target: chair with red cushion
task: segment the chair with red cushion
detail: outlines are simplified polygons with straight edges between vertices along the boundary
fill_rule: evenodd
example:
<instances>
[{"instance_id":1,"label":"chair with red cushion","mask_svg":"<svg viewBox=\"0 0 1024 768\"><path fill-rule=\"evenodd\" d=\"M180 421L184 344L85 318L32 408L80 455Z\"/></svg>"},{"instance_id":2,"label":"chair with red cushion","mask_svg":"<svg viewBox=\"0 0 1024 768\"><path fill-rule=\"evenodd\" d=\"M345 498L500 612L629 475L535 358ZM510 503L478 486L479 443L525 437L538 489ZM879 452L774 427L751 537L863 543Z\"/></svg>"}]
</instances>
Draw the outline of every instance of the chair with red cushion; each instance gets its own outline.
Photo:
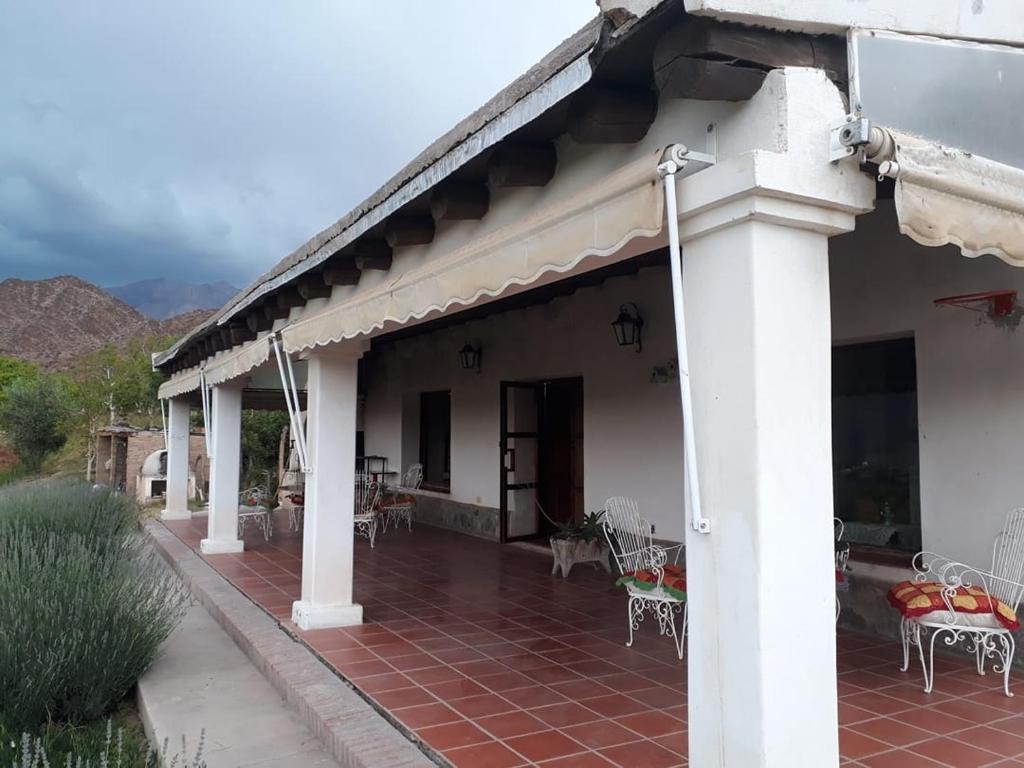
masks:
<instances>
[{"instance_id":1,"label":"chair with red cushion","mask_svg":"<svg viewBox=\"0 0 1024 768\"><path fill-rule=\"evenodd\" d=\"M991 568L984 570L929 552L917 553L913 563L915 574L912 580L895 585L888 593L888 601L901 613L902 671L908 670L911 645L917 647L922 666L926 693L932 692L934 681L934 648L940 636L948 647L963 641L975 656L978 675L984 675L986 659L994 658L993 670L1003 676L1004 693L1010 697L1009 675L1015 648L1014 633L1020 626L1016 614L1024 592L1024 508L1018 508L1008 514L1003 530L995 539Z\"/></svg>"},{"instance_id":2,"label":"chair with red cushion","mask_svg":"<svg viewBox=\"0 0 1024 768\"><path fill-rule=\"evenodd\" d=\"M606 501L602 524L611 551L621 574L616 584L626 587L629 598L628 607L629 640L625 645L632 646L634 633L649 610L658 620L660 634L672 637L679 659L683 658L687 624L686 573L677 562L682 545L665 548L653 543L653 527L640 516L636 500L616 496ZM682 629L677 631L676 617L682 614ZM670 550L675 550L672 564L668 562Z\"/></svg>"}]
</instances>

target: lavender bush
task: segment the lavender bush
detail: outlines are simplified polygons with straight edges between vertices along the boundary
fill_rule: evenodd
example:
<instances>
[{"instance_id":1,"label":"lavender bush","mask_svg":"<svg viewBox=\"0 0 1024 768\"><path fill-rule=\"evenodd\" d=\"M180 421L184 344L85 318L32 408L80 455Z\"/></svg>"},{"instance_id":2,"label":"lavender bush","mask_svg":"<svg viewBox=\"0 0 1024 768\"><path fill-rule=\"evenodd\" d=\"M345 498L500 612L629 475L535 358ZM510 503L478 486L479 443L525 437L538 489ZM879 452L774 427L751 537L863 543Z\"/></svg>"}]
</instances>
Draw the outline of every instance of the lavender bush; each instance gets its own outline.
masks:
<instances>
[{"instance_id":1,"label":"lavender bush","mask_svg":"<svg viewBox=\"0 0 1024 768\"><path fill-rule=\"evenodd\" d=\"M101 717L128 695L182 615L189 596L179 580L165 568L138 532L138 509L125 497L81 484L57 483L26 485L0 490L0 723L6 731L33 730L46 722L81 723Z\"/></svg>"}]
</instances>

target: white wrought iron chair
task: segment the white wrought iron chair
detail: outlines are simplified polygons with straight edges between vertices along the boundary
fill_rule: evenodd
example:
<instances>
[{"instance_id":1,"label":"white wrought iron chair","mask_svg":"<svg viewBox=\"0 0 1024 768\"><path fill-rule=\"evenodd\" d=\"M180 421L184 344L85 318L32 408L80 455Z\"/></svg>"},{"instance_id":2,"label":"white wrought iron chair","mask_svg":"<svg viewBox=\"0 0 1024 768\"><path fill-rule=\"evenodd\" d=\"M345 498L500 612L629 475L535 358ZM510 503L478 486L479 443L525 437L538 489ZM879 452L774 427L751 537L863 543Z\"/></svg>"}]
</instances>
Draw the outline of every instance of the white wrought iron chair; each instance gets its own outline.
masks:
<instances>
[{"instance_id":1,"label":"white wrought iron chair","mask_svg":"<svg viewBox=\"0 0 1024 768\"><path fill-rule=\"evenodd\" d=\"M360 484L361 476L357 475L356 504L356 509L354 517L354 530L356 534L367 537L372 549L375 545L375 541L380 517L379 505L381 493L381 487L378 481L373 480Z\"/></svg>"},{"instance_id":2,"label":"white wrought iron chair","mask_svg":"<svg viewBox=\"0 0 1024 768\"><path fill-rule=\"evenodd\" d=\"M940 636L948 647L963 641L967 651L974 654L978 675L984 675L986 658L994 658L992 669L1003 676L1004 693L1013 696L1009 689L1009 675L1015 649L1014 634L996 618L995 613L968 613L957 611L953 602L961 589L976 589L984 593L982 605L994 607L993 598L1000 600L1016 614L1024 591L1024 507L1009 512L1003 529L994 541L991 569L984 570L929 552L918 552L913 562L915 572L913 583L933 582L942 586L941 595L946 608L914 618L903 618L901 622L901 637L903 653L902 672L909 668L910 645L918 648L925 683L924 692L931 693L934 682L934 652L936 641Z\"/></svg>"},{"instance_id":3,"label":"white wrought iron chair","mask_svg":"<svg viewBox=\"0 0 1024 768\"><path fill-rule=\"evenodd\" d=\"M848 562L850 554L850 544L843 541L845 526L844 522L838 517L834 517L833 521L834 529L835 553L836 585L836 622L838 622L841 611L839 592L848 590L848 583L845 579L845 573L848 568Z\"/></svg>"},{"instance_id":4,"label":"white wrought iron chair","mask_svg":"<svg viewBox=\"0 0 1024 768\"><path fill-rule=\"evenodd\" d=\"M396 528L404 520L411 533L411 517L416 501L407 493L402 492L419 489L423 479L423 468L421 463L415 463L410 465L398 486L390 488L380 505L383 529L385 532L391 524Z\"/></svg>"},{"instance_id":5,"label":"white wrought iron chair","mask_svg":"<svg viewBox=\"0 0 1024 768\"><path fill-rule=\"evenodd\" d=\"M302 528L304 521L304 494L300 493L294 493L287 496L290 504L288 508L289 520L289 531L297 532ZM296 499L301 499L297 503Z\"/></svg>"},{"instance_id":6,"label":"white wrought iron chair","mask_svg":"<svg viewBox=\"0 0 1024 768\"><path fill-rule=\"evenodd\" d=\"M419 489L422 483L423 475L423 465L420 463L413 463L408 467L401 483L400 488L414 490Z\"/></svg>"},{"instance_id":7,"label":"white wrought iron chair","mask_svg":"<svg viewBox=\"0 0 1024 768\"><path fill-rule=\"evenodd\" d=\"M683 659L687 624L687 600L667 593L664 583L671 549L676 551L671 563L676 566L682 546L664 547L654 544L652 526L640 516L636 501L622 496L606 500L602 526L611 551L622 576L627 577L643 573L650 581L643 582L644 586L635 578L624 581L628 595L628 609L629 639L626 645L632 647L634 631L638 629L647 611L653 612L658 621L660 634L671 637L675 645L678 657ZM682 614L682 628L677 630L675 617Z\"/></svg>"},{"instance_id":8,"label":"white wrought iron chair","mask_svg":"<svg viewBox=\"0 0 1024 768\"><path fill-rule=\"evenodd\" d=\"M241 492L239 497L238 519L237 523L239 540L243 537L246 525L251 522L256 524L263 534L266 541L271 540L273 523L270 505L270 494L265 486L255 486Z\"/></svg>"}]
</instances>

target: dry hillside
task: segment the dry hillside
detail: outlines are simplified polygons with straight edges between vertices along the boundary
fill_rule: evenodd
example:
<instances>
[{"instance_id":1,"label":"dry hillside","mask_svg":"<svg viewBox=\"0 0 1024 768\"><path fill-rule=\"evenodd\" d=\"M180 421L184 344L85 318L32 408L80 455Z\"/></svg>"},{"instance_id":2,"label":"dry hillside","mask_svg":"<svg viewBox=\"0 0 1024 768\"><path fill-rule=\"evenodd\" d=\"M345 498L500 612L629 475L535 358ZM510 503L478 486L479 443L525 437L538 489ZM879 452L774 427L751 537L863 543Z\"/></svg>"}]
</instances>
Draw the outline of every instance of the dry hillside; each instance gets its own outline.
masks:
<instances>
[{"instance_id":1,"label":"dry hillside","mask_svg":"<svg viewBox=\"0 0 1024 768\"><path fill-rule=\"evenodd\" d=\"M72 276L61 276L39 281L8 279L0 282L0 355L16 357L32 361L49 370L62 370L71 367L76 359L108 343L123 344L132 339L159 334L182 335L212 313L200 310L159 321L148 318L95 285Z\"/></svg>"}]
</instances>

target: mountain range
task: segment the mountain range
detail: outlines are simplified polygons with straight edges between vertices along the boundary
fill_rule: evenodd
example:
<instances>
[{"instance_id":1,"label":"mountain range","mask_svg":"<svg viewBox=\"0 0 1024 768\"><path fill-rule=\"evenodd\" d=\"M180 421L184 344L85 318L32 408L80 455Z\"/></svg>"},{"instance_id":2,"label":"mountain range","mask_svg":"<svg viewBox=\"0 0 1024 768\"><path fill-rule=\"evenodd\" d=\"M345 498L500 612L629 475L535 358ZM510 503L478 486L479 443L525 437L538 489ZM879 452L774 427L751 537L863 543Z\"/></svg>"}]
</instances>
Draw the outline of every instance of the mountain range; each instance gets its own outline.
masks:
<instances>
[{"instance_id":1,"label":"mountain range","mask_svg":"<svg viewBox=\"0 0 1024 768\"><path fill-rule=\"evenodd\" d=\"M6 279L0 282L0 354L32 361L49 370L65 370L73 366L76 360L108 343L123 344L133 339L156 335L182 336L212 314L213 308L192 309L168 318L157 319L150 317L99 287L74 276L61 276L43 280ZM180 307L189 307L192 298L179 302Z\"/></svg>"},{"instance_id":2,"label":"mountain range","mask_svg":"<svg viewBox=\"0 0 1024 768\"><path fill-rule=\"evenodd\" d=\"M239 291L229 284L224 282L196 284L178 280L162 278L145 280L105 288L107 292L149 317L162 320L197 310L210 310L220 308Z\"/></svg>"}]
</instances>

